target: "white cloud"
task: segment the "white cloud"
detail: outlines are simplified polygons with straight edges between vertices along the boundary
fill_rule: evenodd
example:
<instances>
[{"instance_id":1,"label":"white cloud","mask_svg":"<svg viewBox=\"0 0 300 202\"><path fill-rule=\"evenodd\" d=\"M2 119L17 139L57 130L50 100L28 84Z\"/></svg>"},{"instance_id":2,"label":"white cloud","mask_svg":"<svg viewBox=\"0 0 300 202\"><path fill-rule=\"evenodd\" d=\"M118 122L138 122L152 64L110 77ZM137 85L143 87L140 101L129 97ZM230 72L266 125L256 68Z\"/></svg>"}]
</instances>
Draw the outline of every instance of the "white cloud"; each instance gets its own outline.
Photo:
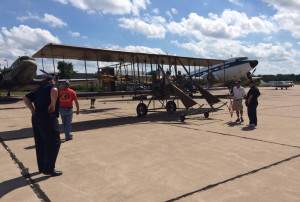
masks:
<instances>
[{"instance_id":1,"label":"white cloud","mask_svg":"<svg viewBox=\"0 0 300 202\"><path fill-rule=\"evenodd\" d=\"M166 14L171 20L173 18L171 12L172 11L168 11L167 9Z\"/></svg>"},{"instance_id":2,"label":"white cloud","mask_svg":"<svg viewBox=\"0 0 300 202\"><path fill-rule=\"evenodd\" d=\"M284 43L284 47L286 48L290 48L293 47L293 44L289 42L285 42L287 43Z\"/></svg>"},{"instance_id":3,"label":"white cloud","mask_svg":"<svg viewBox=\"0 0 300 202\"><path fill-rule=\"evenodd\" d=\"M159 14L159 10L160 9L156 8L155 9L154 8L152 12L157 15Z\"/></svg>"},{"instance_id":4,"label":"white cloud","mask_svg":"<svg viewBox=\"0 0 300 202\"><path fill-rule=\"evenodd\" d=\"M53 0L59 2L63 4L67 4L69 2L66 0Z\"/></svg>"},{"instance_id":5,"label":"white cloud","mask_svg":"<svg viewBox=\"0 0 300 202\"><path fill-rule=\"evenodd\" d=\"M103 13L104 14L117 14L121 15L133 13L133 15L139 15L140 10L145 10L148 4L149 5L150 4L150 0L115 0L96 0L98 1L92 0L55 0L63 4L68 3L69 3L73 6L79 9L87 11L89 13L94 13L99 11Z\"/></svg>"},{"instance_id":6,"label":"white cloud","mask_svg":"<svg viewBox=\"0 0 300 202\"><path fill-rule=\"evenodd\" d=\"M195 13L189 14L188 19L184 18L179 22L172 22L168 24L168 30L172 33L176 33L182 36L192 36L198 39L204 38L202 36L217 38L224 38L226 39L244 37L250 33L264 33L268 34L272 32L276 31L276 27L271 21L257 17L248 18L246 14L231 10L225 10L220 16L210 13L209 18L205 18Z\"/></svg>"},{"instance_id":7,"label":"white cloud","mask_svg":"<svg viewBox=\"0 0 300 202\"><path fill-rule=\"evenodd\" d=\"M147 5L151 4L150 3L150 0L133 0L132 5L132 11L134 15L138 16L139 14L140 9L146 10Z\"/></svg>"},{"instance_id":8,"label":"white cloud","mask_svg":"<svg viewBox=\"0 0 300 202\"><path fill-rule=\"evenodd\" d=\"M276 9L279 12L274 15L274 19L278 22L280 28L287 31L291 32L292 37L296 38L300 38L300 12L299 14L300 6L300 1L298 0L288 0L290 1L282 0L262 0L268 3Z\"/></svg>"},{"instance_id":9,"label":"white cloud","mask_svg":"<svg viewBox=\"0 0 300 202\"><path fill-rule=\"evenodd\" d=\"M145 53L160 54L166 54L159 48L152 48L144 46L135 46L129 45L131 46L126 46L124 49L124 50L129 51L136 52Z\"/></svg>"},{"instance_id":10,"label":"white cloud","mask_svg":"<svg viewBox=\"0 0 300 202\"><path fill-rule=\"evenodd\" d=\"M0 49L0 55L10 58L14 60L19 56L26 54L31 55L35 53L47 43L60 43L59 37L54 36L47 30L36 28L35 29L24 25L20 25L19 27L14 27L9 30L5 27L2 27L2 31L3 39L1 36L0 41L1 44ZM1 41L1 37L3 40Z\"/></svg>"},{"instance_id":11,"label":"white cloud","mask_svg":"<svg viewBox=\"0 0 300 202\"><path fill-rule=\"evenodd\" d=\"M164 26L165 22L165 19L159 16L155 16L151 18L147 18L144 20L142 20L138 18L131 18L133 19L125 18L120 18L119 20L121 24L119 24L120 27L128 29L135 32L143 34L149 38L161 38L161 39L165 37L166 30Z\"/></svg>"},{"instance_id":12,"label":"white cloud","mask_svg":"<svg viewBox=\"0 0 300 202\"><path fill-rule=\"evenodd\" d=\"M69 31L67 32L73 37L80 37L80 33L79 32L75 32Z\"/></svg>"},{"instance_id":13,"label":"white cloud","mask_svg":"<svg viewBox=\"0 0 300 202\"><path fill-rule=\"evenodd\" d=\"M263 40L266 41L271 41L273 37L271 36L266 36L268 37L264 37Z\"/></svg>"},{"instance_id":14,"label":"white cloud","mask_svg":"<svg viewBox=\"0 0 300 202\"><path fill-rule=\"evenodd\" d=\"M32 13L28 12L26 13L28 14L27 16L17 17L17 19L23 22L24 21L32 19L37 20L43 23L47 24L51 27L62 27L67 26L67 23L62 21L62 20L50 14L45 13L43 18L37 15L33 15Z\"/></svg>"},{"instance_id":15,"label":"white cloud","mask_svg":"<svg viewBox=\"0 0 300 202\"><path fill-rule=\"evenodd\" d=\"M45 13L44 15L44 19L43 17L42 22L44 22L50 26L51 27L62 27L67 26L67 23L64 22L60 19L52 15Z\"/></svg>"},{"instance_id":16,"label":"white cloud","mask_svg":"<svg viewBox=\"0 0 300 202\"><path fill-rule=\"evenodd\" d=\"M174 8L173 9L172 7L171 12L176 15L178 14L178 11Z\"/></svg>"},{"instance_id":17,"label":"white cloud","mask_svg":"<svg viewBox=\"0 0 300 202\"><path fill-rule=\"evenodd\" d=\"M228 0L229 2L239 6L243 6L243 4L238 1L240 0Z\"/></svg>"}]
</instances>

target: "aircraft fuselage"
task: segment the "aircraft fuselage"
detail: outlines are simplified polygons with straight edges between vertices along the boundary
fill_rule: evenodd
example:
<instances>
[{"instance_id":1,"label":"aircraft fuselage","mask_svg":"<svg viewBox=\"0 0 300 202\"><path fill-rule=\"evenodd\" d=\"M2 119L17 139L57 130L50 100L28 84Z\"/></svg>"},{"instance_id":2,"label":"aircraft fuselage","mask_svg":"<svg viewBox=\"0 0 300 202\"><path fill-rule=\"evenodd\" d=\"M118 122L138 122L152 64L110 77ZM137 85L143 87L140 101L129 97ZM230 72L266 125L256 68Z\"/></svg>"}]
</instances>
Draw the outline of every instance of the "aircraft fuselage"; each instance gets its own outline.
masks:
<instances>
[{"instance_id":1,"label":"aircraft fuselage","mask_svg":"<svg viewBox=\"0 0 300 202\"><path fill-rule=\"evenodd\" d=\"M232 58L227 60L227 62L218 64L210 67L204 67L199 70L195 72L191 72L191 76L197 77L204 81L204 82L208 82L213 80L213 83L221 83L228 82L228 81L240 79L241 77L246 76L248 72L255 68L257 66L258 62L257 60L249 60L248 58L244 57L239 57L237 58Z\"/></svg>"},{"instance_id":2,"label":"aircraft fuselage","mask_svg":"<svg viewBox=\"0 0 300 202\"><path fill-rule=\"evenodd\" d=\"M33 58L27 56L23 56L21 57L20 57L12 64L10 72L3 76L3 78L0 82L0 87L1 89L5 89L10 91L23 88L27 85L32 84L35 76L36 76L37 67L37 63L36 62Z\"/></svg>"}]
</instances>

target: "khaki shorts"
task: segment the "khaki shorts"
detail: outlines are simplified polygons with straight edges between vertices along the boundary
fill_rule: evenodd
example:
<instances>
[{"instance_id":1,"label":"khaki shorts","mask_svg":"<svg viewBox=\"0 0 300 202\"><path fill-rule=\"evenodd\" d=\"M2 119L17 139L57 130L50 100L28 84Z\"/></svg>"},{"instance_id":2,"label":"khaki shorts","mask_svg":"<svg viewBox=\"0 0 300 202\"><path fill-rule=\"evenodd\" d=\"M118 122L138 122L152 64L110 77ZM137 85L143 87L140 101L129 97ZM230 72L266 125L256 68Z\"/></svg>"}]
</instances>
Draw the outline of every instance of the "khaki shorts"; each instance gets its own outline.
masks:
<instances>
[{"instance_id":1,"label":"khaki shorts","mask_svg":"<svg viewBox=\"0 0 300 202\"><path fill-rule=\"evenodd\" d=\"M232 109L235 111L244 109L243 108L243 106L242 99L238 99L240 100L233 100L233 102Z\"/></svg>"}]
</instances>

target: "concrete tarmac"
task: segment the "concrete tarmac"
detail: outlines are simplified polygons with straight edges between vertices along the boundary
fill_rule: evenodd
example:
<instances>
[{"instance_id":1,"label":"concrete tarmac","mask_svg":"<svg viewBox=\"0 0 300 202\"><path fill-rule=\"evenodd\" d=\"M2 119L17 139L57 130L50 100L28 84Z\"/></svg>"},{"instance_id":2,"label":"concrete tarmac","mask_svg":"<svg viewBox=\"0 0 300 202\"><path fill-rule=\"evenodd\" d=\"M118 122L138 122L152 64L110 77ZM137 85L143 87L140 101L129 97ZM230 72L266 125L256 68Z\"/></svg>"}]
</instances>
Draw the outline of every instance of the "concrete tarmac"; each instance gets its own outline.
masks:
<instances>
[{"instance_id":1,"label":"concrete tarmac","mask_svg":"<svg viewBox=\"0 0 300 202\"><path fill-rule=\"evenodd\" d=\"M178 120L179 112L170 115L164 110L151 111L146 118L136 118L136 107L139 102L119 99L115 102L111 99L96 99L96 109L89 109L90 100L80 100L80 114L73 117L72 132L74 139L65 143L63 130L61 130L62 142L55 169L63 171L63 176L49 177L38 173L33 136L31 125L31 114L21 100L0 102L0 136L1 140L0 151L1 160L0 173L0 201L90 201L111 202L128 201L132 202L189 201L250 201L261 201L265 202L284 201L300 201L300 86L296 86L287 90L276 90L272 88L259 88L262 94L259 98L258 115L258 126L254 128L245 127L248 121L246 109L244 115L245 123L235 123L236 115L231 118L226 107L221 111L210 114L208 119L201 115L188 116L184 123ZM200 103L206 103L202 100L196 100Z\"/></svg>"}]
</instances>

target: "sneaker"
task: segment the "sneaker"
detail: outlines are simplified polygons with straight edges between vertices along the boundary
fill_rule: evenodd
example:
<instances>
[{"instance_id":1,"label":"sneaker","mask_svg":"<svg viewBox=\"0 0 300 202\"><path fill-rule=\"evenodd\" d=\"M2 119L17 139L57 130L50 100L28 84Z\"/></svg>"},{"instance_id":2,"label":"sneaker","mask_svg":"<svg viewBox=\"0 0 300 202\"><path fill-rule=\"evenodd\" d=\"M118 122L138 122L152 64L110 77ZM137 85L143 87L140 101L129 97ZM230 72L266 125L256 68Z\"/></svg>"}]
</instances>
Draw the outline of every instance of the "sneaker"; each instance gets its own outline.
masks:
<instances>
[{"instance_id":1,"label":"sneaker","mask_svg":"<svg viewBox=\"0 0 300 202\"><path fill-rule=\"evenodd\" d=\"M248 124L247 127L255 127L255 124Z\"/></svg>"},{"instance_id":2,"label":"sneaker","mask_svg":"<svg viewBox=\"0 0 300 202\"><path fill-rule=\"evenodd\" d=\"M73 135L70 135L70 137L66 138L66 141L72 140L73 139Z\"/></svg>"},{"instance_id":3,"label":"sneaker","mask_svg":"<svg viewBox=\"0 0 300 202\"><path fill-rule=\"evenodd\" d=\"M241 122L245 122L244 121L243 117L240 118Z\"/></svg>"},{"instance_id":4,"label":"sneaker","mask_svg":"<svg viewBox=\"0 0 300 202\"><path fill-rule=\"evenodd\" d=\"M235 122L239 122L240 120L240 118L238 117Z\"/></svg>"}]
</instances>

